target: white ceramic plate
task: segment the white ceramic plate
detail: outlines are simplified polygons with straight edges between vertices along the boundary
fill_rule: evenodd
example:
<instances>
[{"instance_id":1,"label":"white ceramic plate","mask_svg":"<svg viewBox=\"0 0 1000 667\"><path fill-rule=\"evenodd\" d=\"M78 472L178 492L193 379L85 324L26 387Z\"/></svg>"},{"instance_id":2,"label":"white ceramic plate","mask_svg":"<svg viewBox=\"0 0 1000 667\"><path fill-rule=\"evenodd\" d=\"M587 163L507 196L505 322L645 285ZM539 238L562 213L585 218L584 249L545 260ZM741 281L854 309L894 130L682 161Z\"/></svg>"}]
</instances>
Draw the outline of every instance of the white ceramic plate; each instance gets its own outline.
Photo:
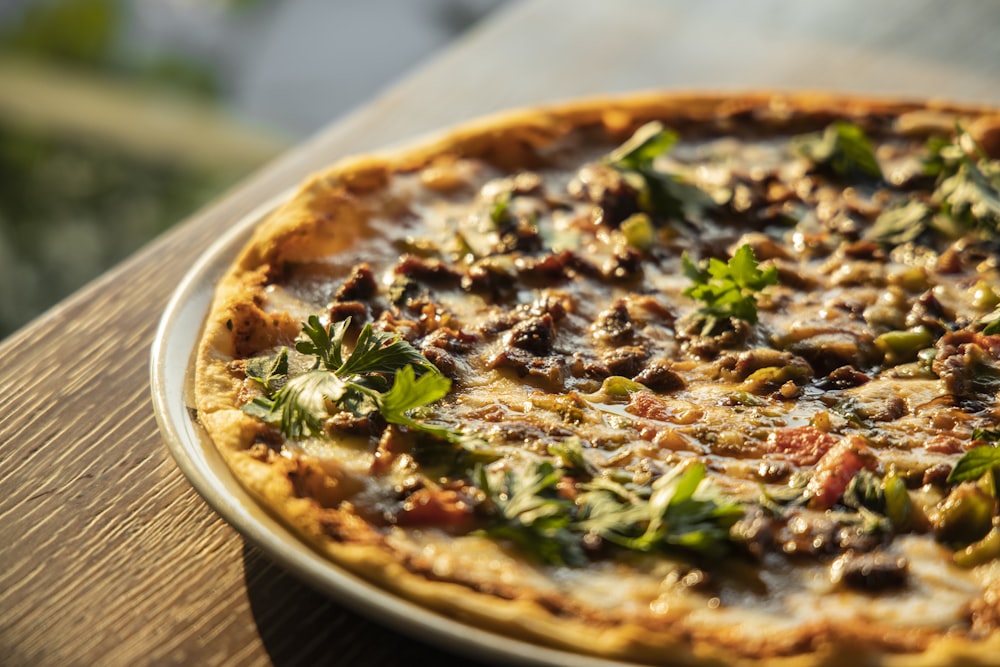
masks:
<instances>
[{"instance_id":1,"label":"white ceramic plate","mask_svg":"<svg viewBox=\"0 0 1000 667\"><path fill-rule=\"evenodd\" d=\"M254 227L277 203L272 202L240 221L196 262L174 293L160 321L151 352L151 390L156 417L167 446L182 472L215 511L274 561L324 593L373 620L446 649L498 663L559 666L571 664L583 667L613 667L623 663L591 658L539 646L475 628L426 609L394 595L334 565L298 539L296 535L266 512L238 483L196 419L191 391L192 358L217 280L249 238Z\"/></svg>"}]
</instances>

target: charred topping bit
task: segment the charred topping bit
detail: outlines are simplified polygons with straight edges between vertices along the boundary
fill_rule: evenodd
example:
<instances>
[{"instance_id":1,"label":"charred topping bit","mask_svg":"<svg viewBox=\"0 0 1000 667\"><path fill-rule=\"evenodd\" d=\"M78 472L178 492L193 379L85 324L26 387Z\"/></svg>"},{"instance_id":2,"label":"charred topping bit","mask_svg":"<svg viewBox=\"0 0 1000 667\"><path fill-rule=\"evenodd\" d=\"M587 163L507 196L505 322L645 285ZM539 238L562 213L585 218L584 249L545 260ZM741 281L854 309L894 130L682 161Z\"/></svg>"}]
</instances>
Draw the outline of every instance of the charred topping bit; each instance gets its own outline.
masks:
<instances>
[{"instance_id":1,"label":"charred topping bit","mask_svg":"<svg viewBox=\"0 0 1000 667\"><path fill-rule=\"evenodd\" d=\"M362 263L355 266L349 276L333 296L335 301L362 301L373 298L377 292L378 286L374 275L367 263Z\"/></svg>"},{"instance_id":2,"label":"charred topping bit","mask_svg":"<svg viewBox=\"0 0 1000 667\"><path fill-rule=\"evenodd\" d=\"M637 374L633 376L633 380L659 393L668 393L682 389L686 386L686 382L681 375L674 371L671 363L663 360L655 360L650 363Z\"/></svg>"},{"instance_id":3,"label":"charred topping bit","mask_svg":"<svg viewBox=\"0 0 1000 667\"><path fill-rule=\"evenodd\" d=\"M921 479L922 485L943 486L948 483L947 481L953 469L952 465L945 463L939 463L928 468L924 471Z\"/></svg>"},{"instance_id":4,"label":"charred topping bit","mask_svg":"<svg viewBox=\"0 0 1000 667\"><path fill-rule=\"evenodd\" d=\"M594 222L611 226L617 225L639 211L639 190L627 181L623 174L610 166L599 164L594 164L583 167L569 186L570 196L596 204L593 210Z\"/></svg>"},{"instance_id":5,"label":"charred topping bit","mask_svg":"<svg viewBox=\"0 0 1000 667\"><path fill-rule=\"evenodd\" d=\"M452 355L444 349L432 346L421 348L425 358L445 376L453 380L458 378L459 364Z\"/></svg>"},{"instance_id":6,"label":"charred topping bit","mask_svg":"<svg viewBox=\"0 0 1000 667\"><path fill-rule=\"evenodd\" d=\"M559 391L563 390L566 378L568 374L567 361L561 356L540 356L530 351L513 346L500 351L490 358L486 363L487 368L492 369L509 368L514 370L519 376L534 379L550 390Z\"/></svg>"},{"instance_id":7,"label":"charred topping bit","mask_svg":"<svg viewBox=\"0 0 1000 667\"><path fill-rule=\"evenodd\" d=\"M632 247L623 247L615 250L611 258L601 267L601 271L606 280L617 282L634 281L641 278L643 267L641 253Z\"/></svg>"},{"instance_id":8,"label":"charred topping bit","mask_svg":"<svg viewBox=\"0 0 1000 667\"><path fill-rule=\"evenodd\" d=\"M710 360L715 358L724 350L738 348L744 345L751 335L751 325L744 320L729 318L727 325L721 332L709 335L702 334L705 325L699 318L684 316L677 323L677 336L683 343L683 349L694 357L703 360Z\"/></svg>"},{"instance_id":9,"label":"charred topping bit","mask_svg":"<svg viewBox=\"0 0 1000 667\"><path fill-rule=\"evenodd\" d=\"M849 365L837 367L817 383L817 387L824 389L843 389L860 386L871 381L871 377L855 369Z\"/></svg>"},{"instance_id":10,"label":"charred topping bit","mask_svg":"<svg viewBox=\"0 0 1000 667\"><path fill-rule=\"evenodd\" d=\"M788 352L767 348L757 348L723 356L716 363L723 374L729 379L744 381L750 378L759 371L770 368L781 368L790 367L799 368L804 376L812 376L812 370L806 361Z\"/></svg>"},{"instance_id":11,"label":"charred topping bit","mask_svg":"<svg viewBox=\"0 0 1000 667\"><path fill-rule=\"evenodd\" d=\"M932 366L934 373L940 377L951 394L963 400L995 400L996 391L1000 386L1000 336L990 336L965 330L946 334L936 343L936 353L933 359Z\"/></svg>"},{"instance_id":12,"label":"charred topping bit","mask_svg":"<svg viewBox=\"0 0 1000 667\"><path fill-rule=\"evenodd\" d=\"M335 322L345 320L350 320L353 326L360 329L362 325L368 318L368 306L364 303L360 301L346 301L342 302L338 301L331 304L328 313L328 319Z\"/></svg>"},{"instance_id":13,"label":"charred topping bit","mask_svg":"<svg viewBox=\"0 0 1000 667\"><path fill-rule=\"evenodd\" d=\"M539 356L544 356L552 353L554 341L556 334L553 319L548 313L538 317L531 317L521 321L514 325L506 337L505 341L507 345L524 350Z\"/></svg>"},{"instance_id":14,"label":"charred topping bit","mask_svg":"<svg viewBox=\"0 0 1000 667\"><path fill-rule=\"evenodd\" d=\"M423 258L412 255L405 255L396 265L393 269L393 273L397 276L401 276L416 281L428 283L440 287L455 287L459 285L462 277L460 273L441 260Z\"/></svg>"},{"instance_id":15,"label":"charred topping bit","mask_svg":"<svg viewBox=\"0 0 1000 667\"><path fill-rule=\"evenodd\" d=\"M512 297L516 290L516 268L513 262L495 258L486 258L477 261L471 265L461 279L460 284L463 290L474 293L486 295L494 301L500 302L508 300Z\"/></svg>"},{"instance_id":16,"label":"charred topping bit","mask_svg":"<svg viewBox=\"0 0 1000 667\"><path fill-rule=\"evenodd\" d=\"M592 327L592 335L596 342L614 345L620 345L632 342L635 334L635 330L627 308L623 300L618 300L608 309L598 314Z\"/></svg>"},{"instance_id":17,"label":"charred topping bit","mask_svg":"<svg viewBox=\"0 0 1000 667\"><path fill-rule=\"evenodd\" d=\"M647 350L641 346L623 346L602 352L600 359L601 369L606 372L601 373L602 377L613 376L622 376L631 378L639 374L648 355Z\"/></svg>"},{"instance_id":18,"label":"charred topping bit","mask_svg":"<svg viewBox=\"0 0 1000 667\"><path fill-rule=\"evenodd\" d=\"M952 328L955 320L955 314L946 309L933 290L927 290L916 299L907 315L904 323L907 328L912 329L922 328L938 338Z\"/></svg>"},{"instance_id":19,"label":"charred topping bit","mask_svg":"<svg viewBox=\"0 0 1000 667\"><path fill-rule=\"evenodd\" d=\"M842 584L847 587L869 592L874 592L901 588L907 583L909 562L903 557L880 552L858 554L848 551L832 563L830 573L833 584Z\"/></svg>"},{"instance_id":20,"label":"charred topping bit","mask_svg":"<svg viewBox=\"0 0 1000 667\"><path fill-rule=\"evenodd\" d=\"M846 330L833 329L815 333L793 341L787 344L787 350L806 360L819 376L825 376L842 367L848 366L854 368L871 368L883 356L874 345L874 340L869 340L868 335Z\"/></svg>"}]
</instances>

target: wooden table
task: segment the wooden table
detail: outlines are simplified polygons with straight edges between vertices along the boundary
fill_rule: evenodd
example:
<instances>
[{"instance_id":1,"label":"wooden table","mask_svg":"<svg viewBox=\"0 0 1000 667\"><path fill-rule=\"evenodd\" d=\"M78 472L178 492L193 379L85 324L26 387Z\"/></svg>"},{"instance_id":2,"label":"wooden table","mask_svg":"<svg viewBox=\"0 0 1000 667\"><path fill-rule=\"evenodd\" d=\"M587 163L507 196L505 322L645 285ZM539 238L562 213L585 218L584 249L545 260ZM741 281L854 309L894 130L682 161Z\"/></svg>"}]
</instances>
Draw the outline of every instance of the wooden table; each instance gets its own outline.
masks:
<instances>
[{"instance_id":1,"label":"wooden table","mask_svg":"<svg viewBox=\"0 0 1000 667\"><path fill-rule=\"evenodd\" d=\"M2 665L282 665L305 664L357 665L476 664L490 656L459 657L388 629L310 589L270 562L207 506L176 467L156 427L149 391L149 352L158 320L173 290L199 253L233 221L338 156L389 145L469 117L511 106L588 94L657 88L804 88L936 97L1000 104L1000 3L977 0L843 0L823 3L794 0L616 0L533 0L513 3L386 92L272 164L0 345L0 656Z\"/></svg>"}]
</instances>

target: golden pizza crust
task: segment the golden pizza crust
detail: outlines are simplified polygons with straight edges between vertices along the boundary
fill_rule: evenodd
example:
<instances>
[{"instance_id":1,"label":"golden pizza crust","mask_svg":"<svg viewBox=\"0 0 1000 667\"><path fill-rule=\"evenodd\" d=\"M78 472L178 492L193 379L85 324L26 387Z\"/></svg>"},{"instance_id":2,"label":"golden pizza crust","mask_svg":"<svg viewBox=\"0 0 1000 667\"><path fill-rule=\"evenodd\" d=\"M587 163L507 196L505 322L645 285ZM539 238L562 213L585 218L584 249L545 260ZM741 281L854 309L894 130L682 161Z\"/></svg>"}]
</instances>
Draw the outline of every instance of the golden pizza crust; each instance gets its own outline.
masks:
<instances>
[{"instance_id":1,"label":"golden pizza crust","mask_svg":"<svg viewBox=\"0 0 1000 667\"><path fill-rule=\"evenodd\" d=\"M711 627L693 629L669 615L645 626L553 614L543 598L534 598L530 590L517 590L515 599L498 597L462 584L435 580L407 566L379 533L340 503L353 489L351 475L340 475L328 462L280 457L259 444L267 429L239 408L246 401L242 371L233 361L281 345L292 345L301 323L266 313L262 307L264 282L286 262L305 262L350 249L360 234L367 234L371 203L392 174L464 158L481 158L504 169L530 168L560 139L582 126L601 127L618 142L648 120L716 119L753 110L763 122L781 123L791 113L834 112L861 117L871 113L912 114L912 123L954 122L954 115L976 119L990 110L912 101L875 100L819 94L750 93L733 95L651 94L595 99L509 113L474 122L404 149L342 161L314 177L263 222L220 283L210 309L197 355L195 390L198 417L237 478L265 506L337 564L405 598L472 625L522 639L574 651L580 649L580 637L587 637L585 650L595 655L637 662L695 665L784 665L790 667L851 664L907 665L988 664L1000 653L1000 632L983 641L930 635L929 631L898 631L895 637L873 636L867 627L843 628L803 627L787 636L762 637L756 646L746 646ZM927 647L919 652L873 654L871 648L884 642ZM1000 124L980 121L984 136Z\"/></svg>"}]
</instances>

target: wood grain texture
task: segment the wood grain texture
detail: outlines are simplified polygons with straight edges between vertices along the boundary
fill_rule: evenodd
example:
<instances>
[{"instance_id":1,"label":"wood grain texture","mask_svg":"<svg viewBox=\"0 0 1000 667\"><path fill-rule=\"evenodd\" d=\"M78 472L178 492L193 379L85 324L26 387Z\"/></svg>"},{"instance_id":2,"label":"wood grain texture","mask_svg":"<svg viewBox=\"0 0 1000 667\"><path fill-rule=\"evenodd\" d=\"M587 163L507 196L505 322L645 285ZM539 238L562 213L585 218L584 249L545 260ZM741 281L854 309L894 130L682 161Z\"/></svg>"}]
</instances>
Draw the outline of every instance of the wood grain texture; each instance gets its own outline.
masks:
<instances>
[{"instance_id":1,"label":"wood grain texture","mask_svg":"<svg viewBox=\"0 0 1000 667\"><path fill-rule=\"evenodd\" d=\"M1000 3L933 0L844 1L829 3L651 0L541 0L517 3L369 103L259 173L0 345L0 638L0 665L343 665L478 664L390 631L317 593L272 564L210 510L174 466L157 431L148 390L149 349L159 317L171 293L194 259L227 225L339 156L393 144L474 116L507 107L601 93L656 88L808 88L1000 103L1000 43L993 28L1000 23Z\"/></svg>"}]
</instances>

